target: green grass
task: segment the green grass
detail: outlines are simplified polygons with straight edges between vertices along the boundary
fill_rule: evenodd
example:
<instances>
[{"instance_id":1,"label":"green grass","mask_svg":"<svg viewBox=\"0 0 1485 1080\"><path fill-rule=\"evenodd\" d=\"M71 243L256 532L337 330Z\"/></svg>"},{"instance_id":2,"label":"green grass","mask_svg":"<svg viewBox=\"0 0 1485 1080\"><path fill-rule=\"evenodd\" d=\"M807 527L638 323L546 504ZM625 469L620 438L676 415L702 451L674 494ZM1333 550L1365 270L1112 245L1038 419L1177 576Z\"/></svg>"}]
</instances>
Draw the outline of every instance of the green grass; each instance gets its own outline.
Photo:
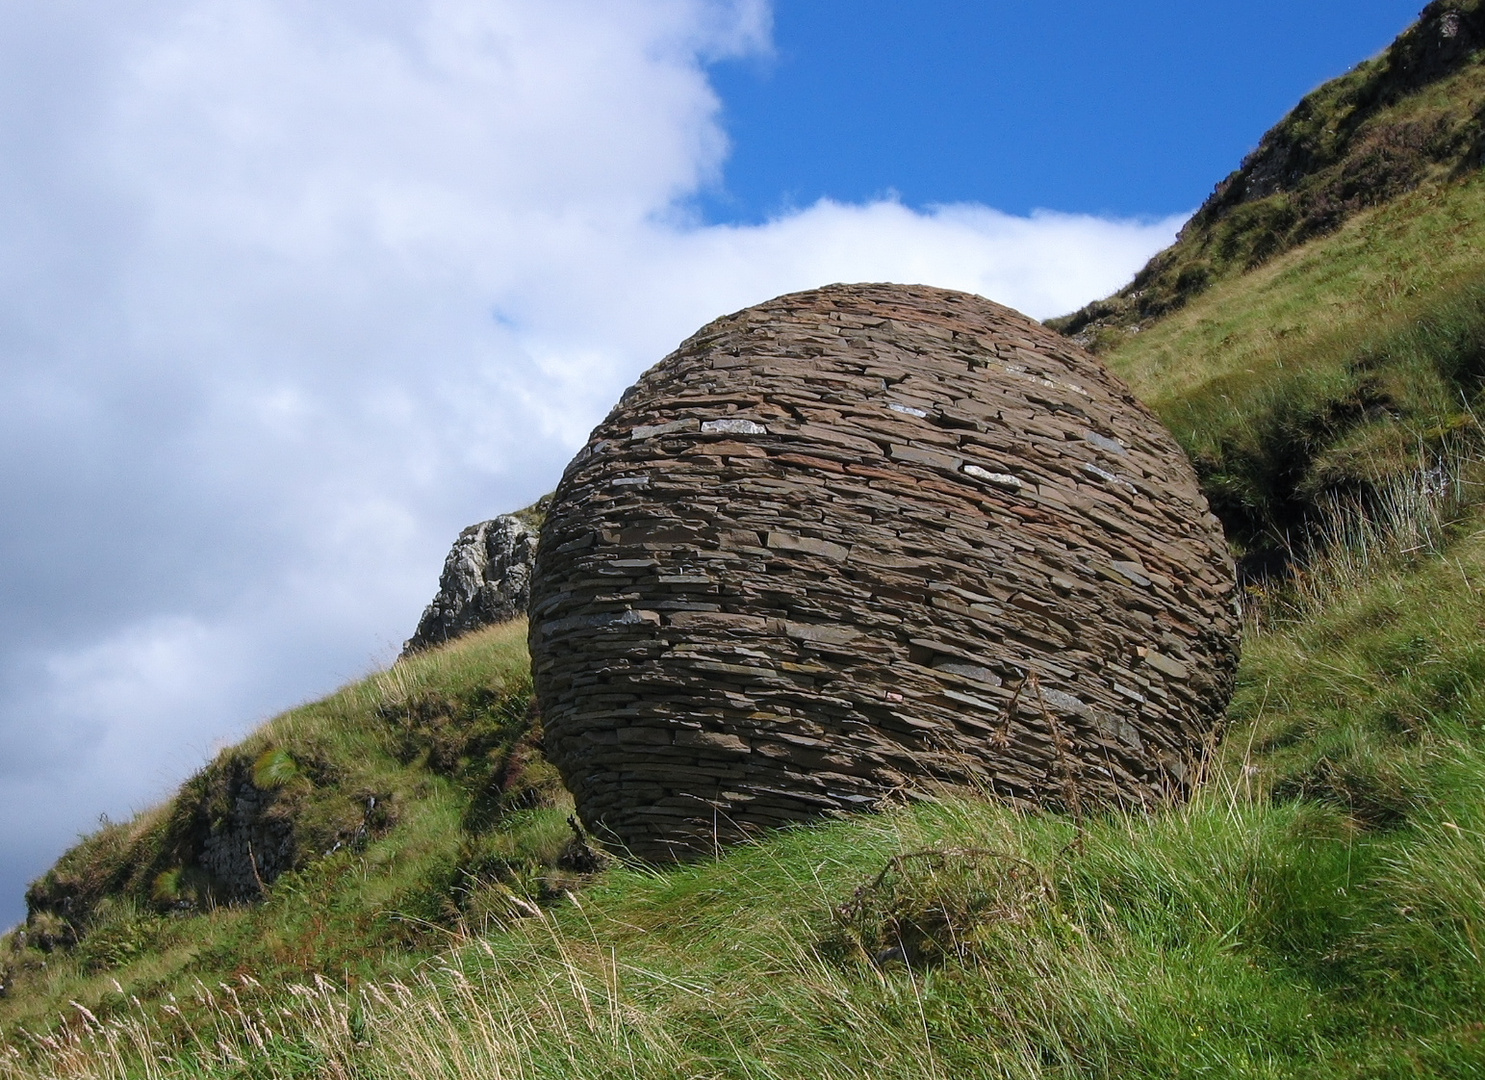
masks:
<instances>
[{"instance_id":1,"label":"green grass","mask_svg":"<svg viewBox=\"0 0 1485 1080\"><path fill-rule=\"evenodd\" d=\"M1461 441L1478 441L1476 418L1485 366L1485 275L1478 258L1485 245L1485 180L1476 177L1464 182L1427 186L1249 274L1220 284L1193 304L1127 340L1107 357L1108 362L1161 417L1196 463L1205 491L1239 553L1259 567L1271 565L1299 540L1325 501L1337 494L1363 494L1416 465L1421 454L1439 456Z\"/></svg>"},{"instance_id":2,"label":"green grass","mask_svg":"<svg viewBox=\"0 0 1485 1080\"><path fill-rule=\"evenodd\" d=\"M95 1020L51 994L70 1019L39 1044L17 1034L12 1019L0 1077L75 1076L640 1077L1466 1077L1485 1071L1485 641L1485 520L1454 521L1429 552L1395 552L1331 583L1323 611L1273 596L1250 633L1228 737L1196 799L1149 815L1023 815L968 793L778 834L713 861L663 872L616 865L556 906L544 905L513 878L489 882L480 918L446 921L448 940L352 977L308 959L291 989L288 966L260 968L273 940L308 940L298 920L335 919L333 897L372 909L399 896L375 844L275 884L262 908L216 913L218 941L239 963L174 991L186 1022L116 991L80 1001ZM458 832L455 813L429 828ZM351 876L367 894L330 884Z\"/></svg>"},{"instance_id":3,"label":"green grass","mask_svg":"<svg viewBox=\"0 0 1485 1080\"><path fill-rule=\"evenodd\" d=\"M45 1029L75 1001L100 1010L123 994L158 1002L243 971L274 987L316 971L343 979L394 975L443 950L459 928L507 910L509 894L545 901L573 877L558 866L572 843L570 799L539 752L539 734L529 719L530 682L522 622L476 633L446 648L412 658L317 702L282 715L208 765L167 804L86 838L30 889L30 923L0 943L0 1027ZM274 800L270 812L291 819L300 851L299 865L271 883L259 905L225 903L211 880L181 859L187 826L221 810L221 778L243 767Z\"/></svg>"},{"instance_id":4,"label":"green grass","mask_svg":"<svg viewBox=\"0 0 1485 1080\"><path fill-rule=\"evenodd\" d=\"M1485 136L1481 121L1485 92L1485 68L1478 53L1446 57L1445 5L1431 4L1423 19L1378 56L1317 88L1266 134L1242 166L1223 181L1183 229L1176 243L1150 260L1127 287L1051 324L1101 352L1118 345L1125 336L1161 321L1219 283L1237 278L1423 185L1445 183L1478 170ZM1479 0L1453 0L1446 6L1478 33L1483 18Z\"/></svg>"},{"instance_id":5,"label":"green grass","mask_svg":"<svg viewBox=\"0 0 1485 1080\"><path fill-rule=\"evenodd\" d=\"M1160 410L1213 380L1244 374L1262 375L1315 352L1342 353L1428 309L1434 298L1480 273L1479 254L1485 246L1485 178L1475 175L1456 183L1430 184L1353 220L1336 233L1286 254L1249 273L1214 287L1196 303L1135 334L1129 335L1105 358L1145 401Z\"/></svg>"}]
</instances>

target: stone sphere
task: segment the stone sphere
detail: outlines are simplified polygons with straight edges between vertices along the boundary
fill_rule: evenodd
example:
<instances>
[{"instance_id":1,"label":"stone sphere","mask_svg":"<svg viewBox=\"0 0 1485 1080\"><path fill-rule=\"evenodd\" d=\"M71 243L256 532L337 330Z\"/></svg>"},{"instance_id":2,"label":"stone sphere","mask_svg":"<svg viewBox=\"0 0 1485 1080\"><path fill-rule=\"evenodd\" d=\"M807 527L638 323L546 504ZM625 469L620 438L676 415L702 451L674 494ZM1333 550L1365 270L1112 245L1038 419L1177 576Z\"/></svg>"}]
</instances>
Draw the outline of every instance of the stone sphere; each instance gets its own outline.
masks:
<instances>
[{"instance_id":1,"label":"stone sphere","mask_svg":"<svg viewBox=\"0 0 1485 1080\"><path fill-rule=\"evenodd\" d=\"M1089 354L1023 315L974 295L915 285L836 285L782 297L711 322L639 379L566 469L542 529L532 587L530 645L547 755L561 771L588 829L615 846L650 860L704 853L767 828L959 783L1029 806L1146 805L1184 795L1219 730L1239 648L1233 562L1185 455L1159 421Z\"/></svg>"}]
</instances>

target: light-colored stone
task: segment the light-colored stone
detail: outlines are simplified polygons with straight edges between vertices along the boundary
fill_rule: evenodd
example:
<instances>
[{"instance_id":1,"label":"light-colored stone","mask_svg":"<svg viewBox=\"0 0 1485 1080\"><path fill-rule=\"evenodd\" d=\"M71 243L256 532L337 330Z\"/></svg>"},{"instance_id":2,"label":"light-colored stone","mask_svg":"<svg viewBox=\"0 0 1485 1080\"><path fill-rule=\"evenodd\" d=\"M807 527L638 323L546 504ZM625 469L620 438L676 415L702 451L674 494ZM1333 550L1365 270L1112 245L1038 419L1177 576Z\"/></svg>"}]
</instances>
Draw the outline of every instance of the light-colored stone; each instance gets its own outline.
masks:
<instances>
[{"instance_id":1,"label":"light-colored stone","mask_svg":"<svg viewBox=\"0 0 1485 1080\"><path fill-rule=\"evenodd\" d=\"M461 532L445 561L437 594L425 610L413 636L403 645L402 656L454 639L473 630L509 620L526 613L539 533L517 517L506 515L472 525Z\"/></svg>"}]
</instances>

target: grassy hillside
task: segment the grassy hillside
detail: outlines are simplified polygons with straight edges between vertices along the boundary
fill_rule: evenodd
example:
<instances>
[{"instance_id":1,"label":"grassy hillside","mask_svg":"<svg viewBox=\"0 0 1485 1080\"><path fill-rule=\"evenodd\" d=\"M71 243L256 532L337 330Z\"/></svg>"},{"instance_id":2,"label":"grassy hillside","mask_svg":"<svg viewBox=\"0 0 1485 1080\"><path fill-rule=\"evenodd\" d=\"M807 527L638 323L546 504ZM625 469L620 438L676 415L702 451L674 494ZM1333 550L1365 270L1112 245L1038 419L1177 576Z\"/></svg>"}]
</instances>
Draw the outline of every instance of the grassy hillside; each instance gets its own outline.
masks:
<instances>
[{"instance_id":1,"label":"grassy hillside","mask_svg":"<svg viewBox=\"0 0 1485 1080\"><path fill-rule=\"evenodd\" d=\"M98 1009L119 993L161 1003L244 972L269 985L321 971L340 979L395 975L444 949L451 935L504 909L508 890L544 902L592 866L596 857L567 825L571 800L544 759L529 718L530 681L521 623L471 635L277 718L206 766L171 801L128 822L108 825L67 852L28 892L29 920L0 943L0 1028L47 1028L71 1002ZM244 834L259 843L247 893L213 870L205 854ZM264 837L292 850L277 876L270 877ZM244 830L240 810L253 810Z\"/></svg>"},{"instance_id":2,"label":"grassy hillside","mask_svg":"<svg viewBox=\"0 0 1485 1080\"><path fill-rule=\"evenodd\" d=\"M1235 172L1223 180L1182 231L1177 243L1157 256L1121 291L1052 324L1100 353L1181 308L1214 285L1253 270L1310 239L1329 234L1356 215L1427 183L1456 178L1479 168L1485 148L1485 71L1479 62L1485 43L1485 9L1479 0L1433 0L1413 25L1381 54L1309 94L1269 132Z\"/></svg>"},{"instance_id":3,"label":"grassy hillside","mask_svg":"<svg viewBox=\"0 0 1485 1080\"><path fill-rule=\"evenodd\" d=\"M1329 499L1362 495L1461 440L1478 438L1477 405L1485 370L1485 179L1476 173L1461 181L1426 185L1383 207L1355 217L1336 233L1276 258L1255 271L1217 285L1193 303L1126 341L1105 358L1160 415L1193 458L1210 500L1236 546L1256 567L1275 562Z\"/></svg>"},{"instance_id":4,"label":"grassy hillside","mask_svg":"<svg viewBox=\"0 0 1485 1080\"><path fill-rule=\"evenodd\" d=\"M1368 557L1313 565L1319 591L1271 597L1251 634L1229 737L1196 800L1149 816L1023 816L969 794L785 833L710 863L664 872L613 866L564 903L547 907L519 889L486 884L485 920L452 919L442 952L394 958L359 980L319 964L269 966L256 938L283 932L308 882L327 880L326 865L271 887L264 907L183 918L236 920L240 963L193 984L178 980L173 1004L134 1000L138 963L102 964L41 991L61 1019L41 1041L22 1035L9 1001L0 1076L730 1077L1485 1076L1485 800L1485 639L1485 537L1475 516L1430 536L1436 552L1397 553L1413 542L1372 544ZM394 905L382 840L332 865ZM404 884L428 911L436 887Z\"/></svg>"}]
</instances>

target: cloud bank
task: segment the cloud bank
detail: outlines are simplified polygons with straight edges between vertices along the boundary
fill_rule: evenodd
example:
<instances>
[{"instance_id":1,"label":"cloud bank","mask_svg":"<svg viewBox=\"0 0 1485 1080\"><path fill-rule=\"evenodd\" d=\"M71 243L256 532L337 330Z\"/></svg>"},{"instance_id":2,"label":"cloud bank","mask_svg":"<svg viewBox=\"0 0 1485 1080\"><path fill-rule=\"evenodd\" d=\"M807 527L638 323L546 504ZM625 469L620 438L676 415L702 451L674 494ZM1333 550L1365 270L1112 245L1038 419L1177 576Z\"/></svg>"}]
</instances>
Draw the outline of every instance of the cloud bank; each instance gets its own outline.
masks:
<instances>
[{"instance_id":1,"label":"cloud bank","mask_svg":"<svg viewBox=\"0 0 1485 1080\"><path fill-rule=\"evenodd\" d=\"M889 198L855 206L824 201L752 227L700 223L690 200L719 182L728 146L706 65L769 49L769 10L762 0L160 0L101 6L69 0L17 0L0 15L0 515L0 927L21 916L21 888L102 812L119 817L164 795L215 748L269 715L389 660L431 594L446 546L462 525L535 500L626 384L707 319L787 291L839 280L904 280L972 290L1044 318L1112 290L1173 236L1179 221L1129 222L1053 213L1018 218L972 204L913 210Z\"/></svg>"}]
</instances>

